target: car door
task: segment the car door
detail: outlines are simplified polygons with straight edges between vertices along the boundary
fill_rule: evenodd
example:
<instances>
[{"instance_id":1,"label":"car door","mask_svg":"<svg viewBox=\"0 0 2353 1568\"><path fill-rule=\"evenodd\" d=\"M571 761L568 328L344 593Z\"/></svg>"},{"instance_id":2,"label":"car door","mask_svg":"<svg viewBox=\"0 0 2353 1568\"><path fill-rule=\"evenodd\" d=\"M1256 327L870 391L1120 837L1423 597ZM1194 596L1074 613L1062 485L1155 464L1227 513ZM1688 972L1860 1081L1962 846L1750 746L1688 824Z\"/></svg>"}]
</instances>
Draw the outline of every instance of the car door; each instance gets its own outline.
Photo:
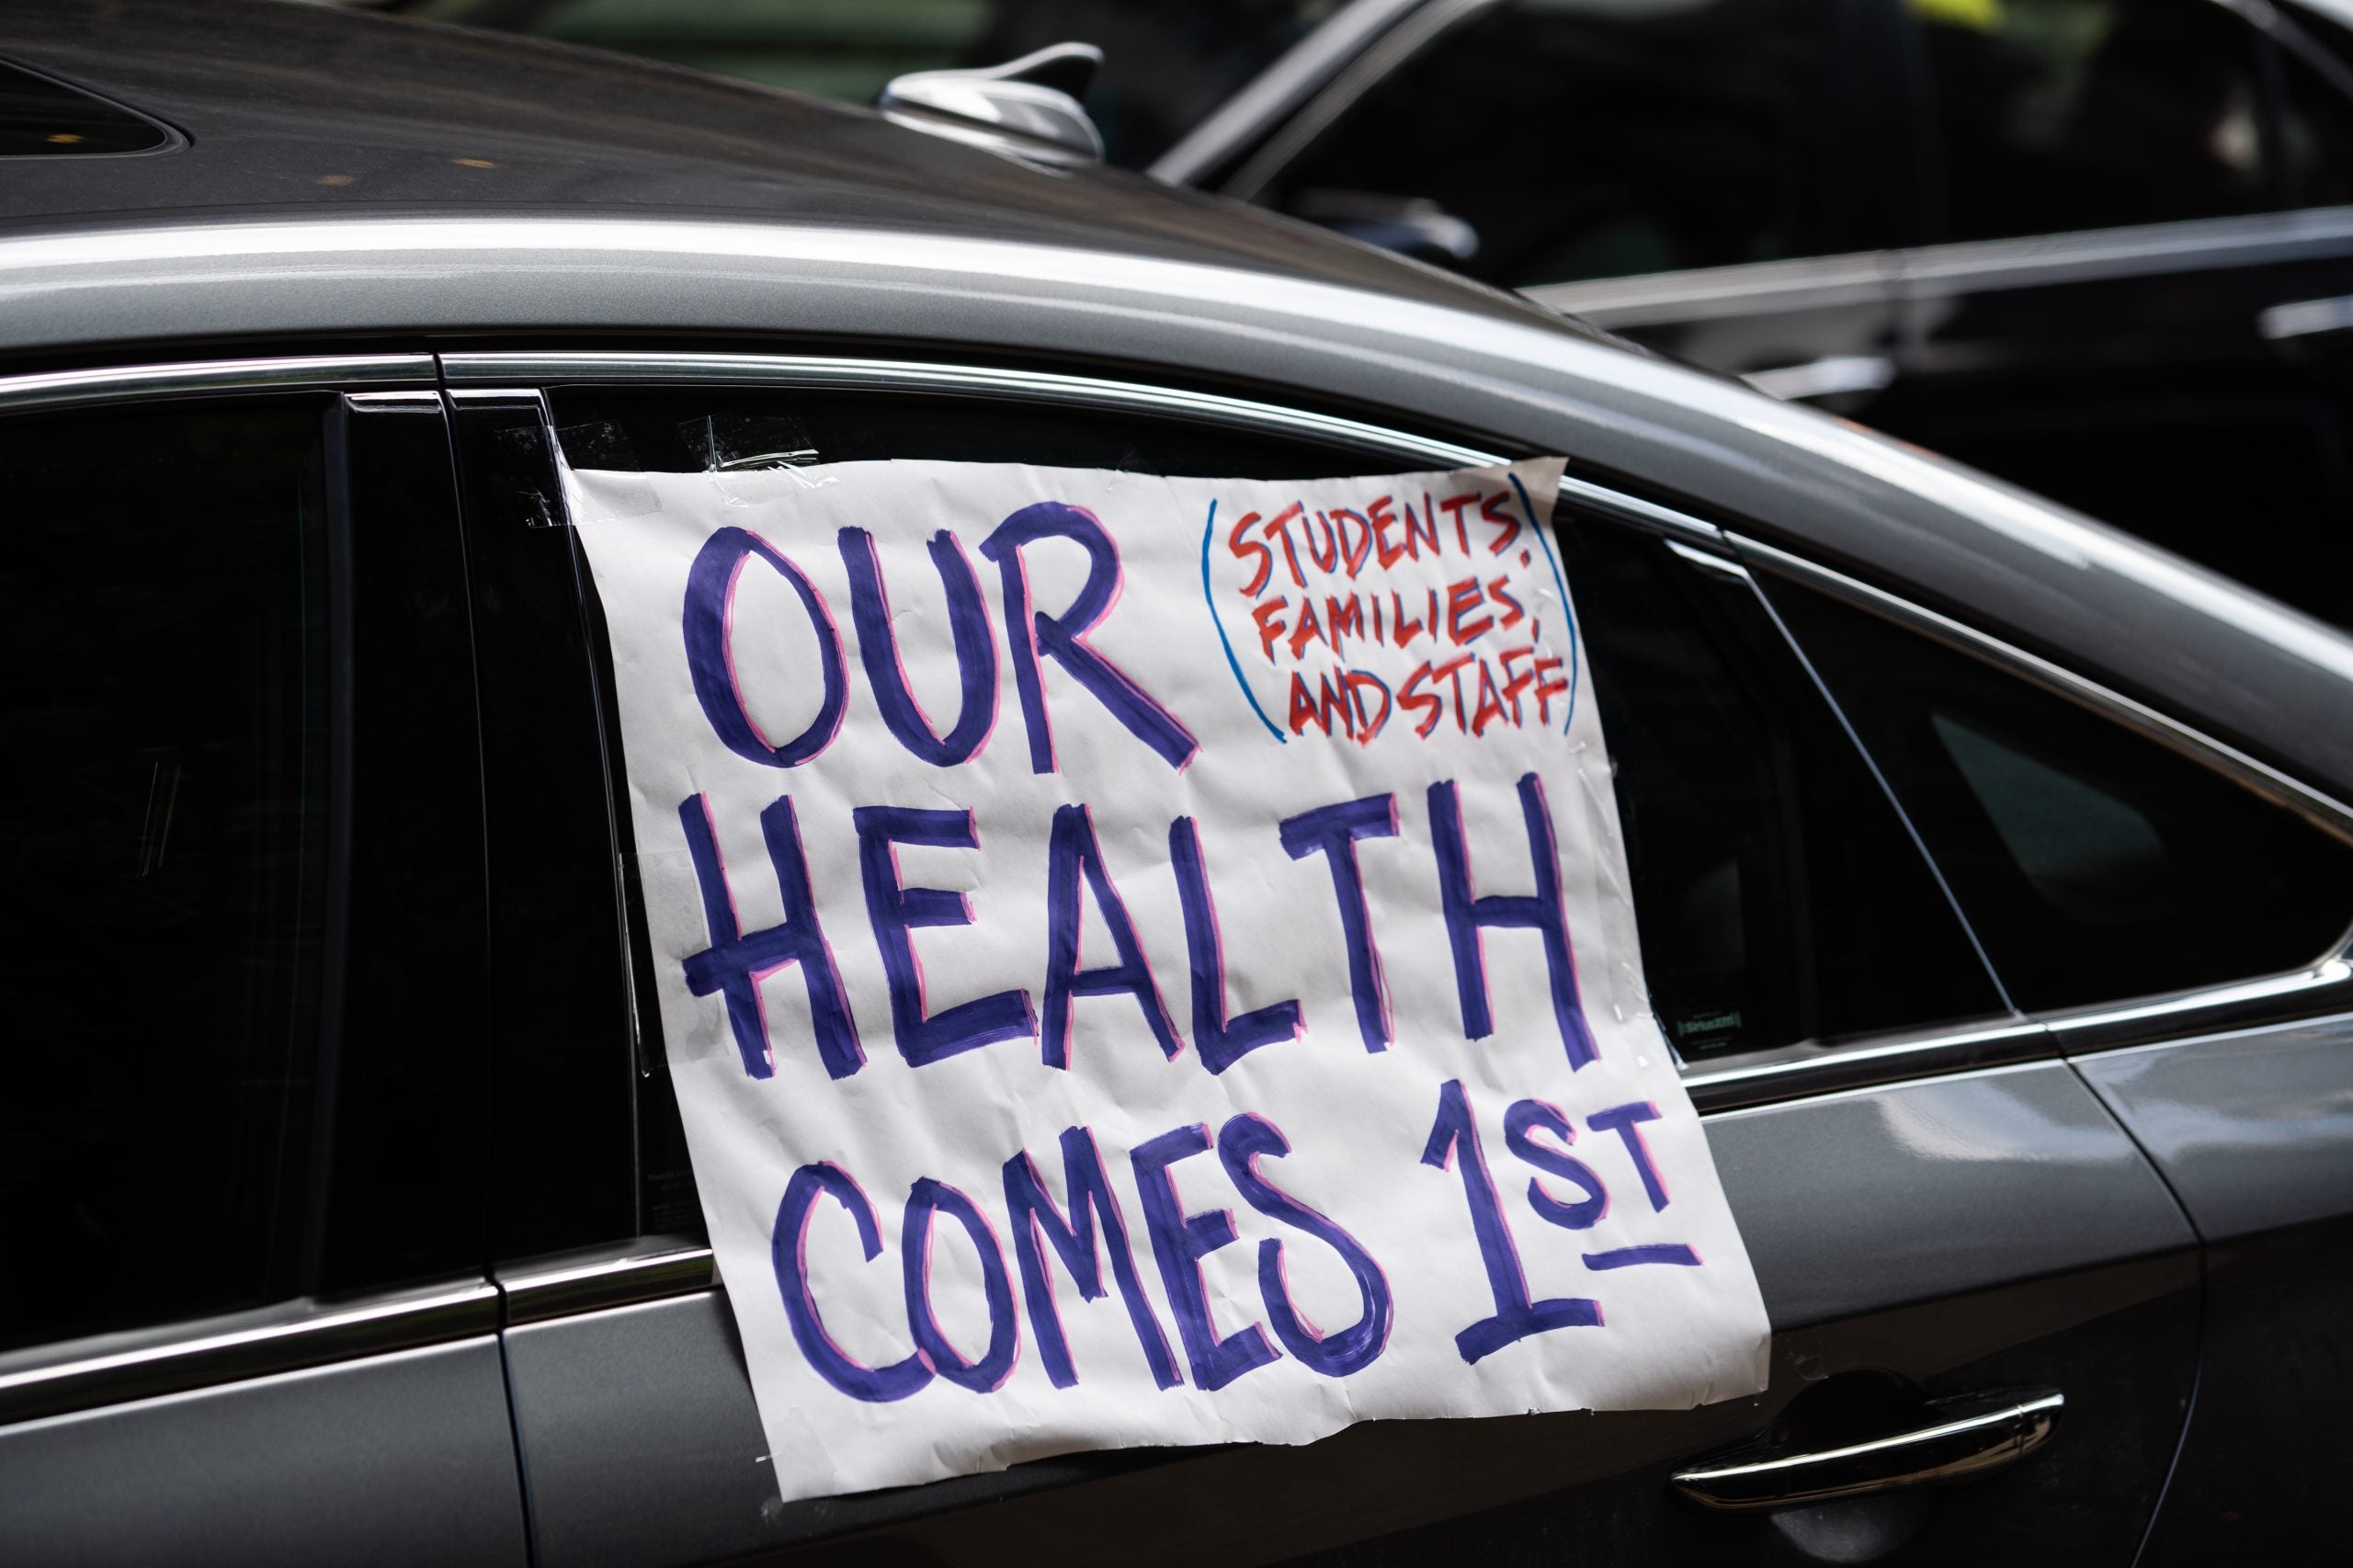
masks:
<instances>
[{"instance_id":1,"label":"car door","mask_svg":"<svg viewBox=\"0 0 2353 1568\"><path fill-rule=\"evenodd\" d=\"M1592 0L1433 0L1358 40L1344 67L1314 62L1324 83L1254 134L1180 148L1158 170L1509 287L1692 361L1740 373L1768 372L1804 396L1853 392L1877 386L1895 326L1885 249L1917 238L1901 226L1914 174L1887 58L1894 37L1885 6L1825 0L1711 0L1692 6L1628 7ZM1349 37L1365 5L1336 18L1327 30Z\"/></svg>"},{"instance_id":2,"label":"car door","mask_svg":"<svg viewBox=\"0 0 2353 1568\"><path fill-rule=\"evenodd\" d=\"M2353 501L2353 384L2343 373L2343 301L2353 281L2353 73L2308 30L2331 24L2205 0L2008 0L1999 8L1914 6L1904 12L1927 149L1923 222L1937 241L1893 258L1902 319L1888 386L1856 416L2119 525L2339 625L2353 619L2346 517Z\"/></svg>"},{"instance_id":3,"label":"car door","mask_svg":"<svg viewBox=\"0 0 2353 1568\"><path fill-rule=\"evenodd\" d=\"M1653 1006L1681 1056L1777 1329L1769 1392L1691 1411L1367 1424L1312 1447L1091 1452L896 1492L780 1503L723 1292L702 1242L653 1009L599 609L564 517L555 462L706 473L722 490L740 468L889 456L1080 463L1154 472L1299 476L1480 459L1461 447L1271 404L1047 372L772 357L653 354L448 355L481 637L497 951L499 1081L518 1090L502 1124L500 1281L511 1305L506 1348L537 1554L543 1564L697 1562L799 1551L818 1560L978 1562L1103 1550L1133 1561L1415 1561L1435 1557L1628 1562L1981 1561L1996 1554L2131 1562L2179 1439L2198 1347L2196 1240L2165 1186L2040 1027L2014 1010L1917 840L1726 539L1709 524L1577 480L1564 489L1561 536L1613 749ZM1749 1510L1699 1506L1674 1478L1745 1444L1787 1460L1951 1426L1958 1400L1977 1402L1962 1457L1890 1445L1915 1471L2034 1451L1949 1499L1916 1488L1833 1503L1767 1483ZM1725 1503L1736 1479L1688 1475L1683 1486Z\"/></svg>"},{"instance_id":4,"label":"car door","mask_svg":"<svg viewBox=\"0 0 2353 1568\"><path fill-rule=\"evenodd\" d=\"M484 1253L480 805L467 617L445 425L427 356L391 355L76 369L0 381L0 486L9 497L0 877L6 881L9 1087L0 1097L0 1182L15 1240L0 1286L0 1548L9 1562L524 1562L524 1525Z\"/></svg>"},{"instance_id":5,"label":"car door","mask_svg":"<svg viewBox=\"0 0 2353 1568\"><path fill-rule=\"evenodd\" d=\"M1929 845L2018 1005L2047 1021L2084 1078L2151 1156L2206 1244L2204 1337L2197 1407L2147 1553L2151 1562L2211 1561L2217 1551L2295 1551L2332 1524L2353 1440L2344 1331L2353 1311L2353 1032L2342 885L2353 864L2353 824L2343 809L2111 699L2107 721L2092 722L2078 704L2097 694L2035 681L2035 662L1813 567L1769 572L1774 597Z\"/></svg>"}]
</instances>

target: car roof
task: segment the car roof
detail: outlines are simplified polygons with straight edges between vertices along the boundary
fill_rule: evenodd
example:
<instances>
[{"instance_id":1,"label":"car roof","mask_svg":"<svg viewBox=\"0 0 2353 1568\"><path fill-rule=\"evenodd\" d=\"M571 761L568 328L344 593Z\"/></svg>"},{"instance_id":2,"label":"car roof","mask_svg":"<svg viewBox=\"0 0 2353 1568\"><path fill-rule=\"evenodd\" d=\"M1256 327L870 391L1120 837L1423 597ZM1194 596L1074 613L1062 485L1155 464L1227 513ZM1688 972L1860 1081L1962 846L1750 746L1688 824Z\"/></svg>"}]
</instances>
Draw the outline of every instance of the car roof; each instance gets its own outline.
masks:
<instances>
[{"instance_id":1,"label":"car roof","mask_svg":"<svg viewBox=\"0 0 2353 1568\"><path fill-rule=\"evenodd\" d=\"M0 230L253 215L642 213L822 224L1074 246L1260 270L1515 315L1536 308L1276 217L1200 199L1114 169L1056 170L904 129L870 110L679 67L532 39L272 0L210 0L200 6L119 0L104 6L21 5L0 7L0 59L62 80L170 125L186 143L151 154L21 156L0 163Z\"/></svg>"}]
</instances>

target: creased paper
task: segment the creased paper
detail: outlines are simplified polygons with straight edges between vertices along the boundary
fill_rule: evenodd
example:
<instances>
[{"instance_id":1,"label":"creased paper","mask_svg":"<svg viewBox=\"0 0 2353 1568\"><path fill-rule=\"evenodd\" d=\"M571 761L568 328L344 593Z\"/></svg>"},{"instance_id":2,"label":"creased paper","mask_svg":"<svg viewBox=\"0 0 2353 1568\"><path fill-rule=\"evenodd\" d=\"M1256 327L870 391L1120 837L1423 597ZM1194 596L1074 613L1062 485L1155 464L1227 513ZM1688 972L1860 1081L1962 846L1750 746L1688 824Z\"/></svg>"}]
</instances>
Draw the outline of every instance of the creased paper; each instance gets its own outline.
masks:
<instances>
[{"instance_id":1,"label":"creased paper","mask_svg":"<svg viewBox=\"0 0 2353 1568\"><path fill-rule=\"evenodd\" d=\"M1085 1448L1313 1439L1358 1419L1694 1405L1764 1386L1767 1318L1702 1135L1646 1004L1604 734L1549 518L1560 462L1471 472L1268 483L931 461L858 463L744 474L571 472L568 496L608 621L665 1037L698 1182L785 1498L904 1484Z\"/></svg>"}]
</instances>

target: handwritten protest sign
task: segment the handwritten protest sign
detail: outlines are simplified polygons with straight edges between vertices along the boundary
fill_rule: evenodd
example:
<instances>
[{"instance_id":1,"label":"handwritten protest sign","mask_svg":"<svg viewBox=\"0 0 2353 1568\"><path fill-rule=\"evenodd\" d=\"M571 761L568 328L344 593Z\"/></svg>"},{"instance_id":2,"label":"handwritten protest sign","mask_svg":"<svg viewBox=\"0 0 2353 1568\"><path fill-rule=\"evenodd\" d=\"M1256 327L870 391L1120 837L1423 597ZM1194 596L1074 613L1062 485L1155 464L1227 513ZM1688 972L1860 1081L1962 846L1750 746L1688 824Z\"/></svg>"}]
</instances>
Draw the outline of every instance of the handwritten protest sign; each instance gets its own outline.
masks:
<instances>
[{"instance_id":1,"label":"handwritten protest sign","mask_svg":"<svg viewBox=\"0 0 2353 1568\"><path fill-rule=\"evenodd\" d=\"M1082 1448L1313 1439L1358 1419L1693 1404L1762 1388L1768 1324L1700 1131L1647 1006L1603 732L1549 523L1558 460L1487 471L1274 483L937 462L855 463L750 474L573 472L568 492L608 621L665 1041L703 1203L786 1498L918 1482Z\"/></svg>"}]
</instances>

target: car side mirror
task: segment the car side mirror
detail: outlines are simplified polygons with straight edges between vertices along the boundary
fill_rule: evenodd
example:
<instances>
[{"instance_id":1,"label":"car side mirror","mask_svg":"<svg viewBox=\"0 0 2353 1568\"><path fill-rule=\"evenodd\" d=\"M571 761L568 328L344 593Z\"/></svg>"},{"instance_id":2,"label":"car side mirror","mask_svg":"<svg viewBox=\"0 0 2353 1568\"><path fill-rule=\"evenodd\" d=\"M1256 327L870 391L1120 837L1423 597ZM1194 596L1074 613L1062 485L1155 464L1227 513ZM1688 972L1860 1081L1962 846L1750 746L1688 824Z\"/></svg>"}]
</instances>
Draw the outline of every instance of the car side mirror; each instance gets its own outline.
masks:
<instances>
[{"instance_id":1,"label":"car side mirror","mask_svg":"<svg viewBox=\"0 0 2353 1568\"><path fill-rule=\"evenodd\" d=\"M1313 187L1297 192L1289 205L1293 215L1392 251L1443 266L1460 267L1479 252L1481 239L1470 222L1447 211L1430 199L1357 190Z\"/></svg>"},{"instance_id":2,"label":"car side mirror","mask_svg":"<svg viewBox=\"0 0 2353 1568\"><path fill-rule=\"evenodd\" d=\"M1051 45L995 67L928 71L904 74L888 82L877 97L877 106L889 119L909 128L1043 163L1062 165L1101 163L1104 153L1103 139L1079 101L1103 62L1101 49L1081 41Z\"/></svg>"}]
</instances>

